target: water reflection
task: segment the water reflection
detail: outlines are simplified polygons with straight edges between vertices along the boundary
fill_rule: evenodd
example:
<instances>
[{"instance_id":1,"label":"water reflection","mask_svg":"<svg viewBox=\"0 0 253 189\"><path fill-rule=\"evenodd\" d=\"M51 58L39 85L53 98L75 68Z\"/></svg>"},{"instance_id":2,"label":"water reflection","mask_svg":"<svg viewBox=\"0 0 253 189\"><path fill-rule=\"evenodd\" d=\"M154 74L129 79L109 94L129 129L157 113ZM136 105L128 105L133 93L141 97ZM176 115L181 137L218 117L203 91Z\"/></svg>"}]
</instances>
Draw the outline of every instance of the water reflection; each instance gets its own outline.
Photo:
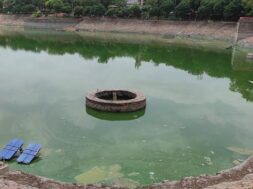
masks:
<instances>
[{"instance_id":1,"label":"water reflection","mask_svg":"<svg viewBox=\"0 0 253 189\"><path fill-rule=\"evenodd\" d=\"M207 74L212 77L221 78L229 78L231 81L230 90L236 92L240 92L244 98L250 101L253 101L253 93L252 95L253 85L248 81L253 81L253 64L247 60L245 55L238 50L234 56L232 67L230 63L232 50L224 50L223 52L219 52L219 56L216 56L217 52L203 49L201 50L193 48L189 49L188 47L156 45L151 45L128 43L113 43L110 41L99 41L99 40L82 37L73 33L50 32L52 33L38 31L34 31L13 33L10 32L0 35L0 46L7 48L17 49L35 52L40 52L45 51L50 54L55 54L59 55L68 54L75 54L77 53L85 59L92 59L96 58L98 63L108 63L109 60L118 57L130 57L135 59L135 68L140 69L143 62L152 62L156 65L163 64L187 71L189 74L197 75L198 79L201 79L203 74Z\"/></svg>"},{"instance_id":2,"label":"water reflection","mask_svg":"<svg viewBox=\"0 0 253 189\"><path fill-rule=\"evenodd\" d=\"M86 107L86 113L98 119L112 121L125 121L134 120L139 118L145 115L145 109L140 110L135 112L121 113L116 113L106 112L98 111L88 107Z\"/></svg>"}]
</instances>

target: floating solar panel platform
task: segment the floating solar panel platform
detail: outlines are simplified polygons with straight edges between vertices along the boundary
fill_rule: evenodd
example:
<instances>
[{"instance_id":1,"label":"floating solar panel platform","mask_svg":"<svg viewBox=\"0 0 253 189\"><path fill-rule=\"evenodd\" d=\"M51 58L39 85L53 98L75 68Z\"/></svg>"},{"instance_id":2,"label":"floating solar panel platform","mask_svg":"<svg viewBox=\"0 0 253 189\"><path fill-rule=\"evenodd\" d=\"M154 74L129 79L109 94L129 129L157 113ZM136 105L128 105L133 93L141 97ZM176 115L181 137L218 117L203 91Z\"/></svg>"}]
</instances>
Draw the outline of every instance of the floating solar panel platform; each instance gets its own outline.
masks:
<instances>
[{"instance_id":1,"label":"floating solar panel platform","mask_svg":"<svg viewBox=\"0 0 253 189\"><path fill-rule=\"evenodd\" d=\"M22 147L24 143L24 141L19 139L13 139L7 144L6 145L0 153L0 159L5 160L9 160L14 157L15 154L20 150L21 150Z\"/></svg>"},{"instance_id":2,"label":"floating solar panel platform","mask_svg":"<svg viewBox=\"0 0 253 189\"><path fill-rule=\"evenodd\" d=\"M38 154L42 147L40 144L29 144L28 146L22 153L18 158L17 161L19 163L30 164L33 160Z\"/></svg>"}]
</instances>

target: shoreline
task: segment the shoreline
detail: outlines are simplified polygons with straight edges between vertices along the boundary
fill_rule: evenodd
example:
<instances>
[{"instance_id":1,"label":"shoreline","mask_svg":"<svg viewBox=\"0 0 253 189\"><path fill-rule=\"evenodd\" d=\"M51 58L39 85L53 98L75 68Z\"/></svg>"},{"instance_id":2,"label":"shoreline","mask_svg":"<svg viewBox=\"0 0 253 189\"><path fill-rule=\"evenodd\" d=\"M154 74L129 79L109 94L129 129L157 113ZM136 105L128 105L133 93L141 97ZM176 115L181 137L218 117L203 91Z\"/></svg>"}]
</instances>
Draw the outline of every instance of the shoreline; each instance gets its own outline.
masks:
<instances>
[{"instance_id":1,"label":"shoreline","mask_svg":"<svg viewBox=\"0 0 253 189\"><path fill-rule=\"evenodd\" d=\"M174 39L178 42L184 44L193 43L202 45L204 41L214 45L217 44L216 47L220 47L220 43L226 44L232 47L234 45L237 29L237 22L209 21L182 21L160 20L123 19L117 18L99 17L101 18L93 17L70 18L54 17L45 17L35 18L30 15L12 15L0 14L0 26L5 27L13 27L21 29L42 29L59 31L64 32L74 32L82 35L82 33L105 33L115 35L131 35L148 36L150 38L157 38L158 41L166 40L173 44ZM253 31L252 36L238 41L237 46L244 48L253 48Z\"/></svg>"},{"instance_id":2,"label":"shoreline","mask_svg":"<svg viewBox=\"0 0 253 189\"><path fill-rule=\"evenodd\" d=\"M212 40L233 41L236 30L236 22L224 22L202 21L180 21L158 20L146 20L130 19L108 18L92 18L88 17L76 18L64 18L50 17L34 18L29 15L10 15L0 14L0 25L5 26L13 26L21 28L48 29L63 31L72 31L77 32L81 31L96 32L123 33L134 34L148 34L157 35L169 38L175 36L179 36L191 38L203 38Z\"/></svg>"},{"instance_id":3,"label":"shoreline","mask_svg":"<svg viewBox=\"0 0 253 189\"><path fill-rule=\"evenodd\" d=\"M159 41L167 41L167 43L171 43L178 42L184 44L189 44L202 45L204 41L217 47L222 43L228 46L234 46L234 42L237 30L237 22L209 21L181 21L159 20L150 20L130 19L110 18L106 17L96 18L85 17L79 18L44 17L35 18L30 15L12 15L0 14L0 26L5 27L14 27L20 29L37 29L52 30L64 32L74 32L81 35L88 32L92 34L97 33L107 33L115 36L126 35L126 34L130 36L139 35L138 37L150 38L154 41L155 37ZM248 38L238 40L237 46L244 48L253 48L253 37L248 37Z\"/></svg>"},{"instance_id":4,"label":"shoreline","mask_svg":"<svg viewBox=\"0 0 253 189\"><path fill-rule=\"evenodd\" d=\"M166 180L161 182L145 186L140 186L136 189L181 189L185 188L198 189L210 189L214 188L219 189L247 189L253 187L253 155L246 160L246 161L239 165L227 170L216 173L216 175L203 175L196 177L187 177L177 181L170 181ZM6 189L10 187L13 189L25 189L29 188L34 189L46 189L50 188L59 189L100 189L104 188L109 189L128 189L124 186L114 185L110 186L102 184L92 184L84 185L73 183L67 183L55 181L55 180L18 171L10 171L0 175L0 185L1 189Z\"/></svg>"}]
</instances>

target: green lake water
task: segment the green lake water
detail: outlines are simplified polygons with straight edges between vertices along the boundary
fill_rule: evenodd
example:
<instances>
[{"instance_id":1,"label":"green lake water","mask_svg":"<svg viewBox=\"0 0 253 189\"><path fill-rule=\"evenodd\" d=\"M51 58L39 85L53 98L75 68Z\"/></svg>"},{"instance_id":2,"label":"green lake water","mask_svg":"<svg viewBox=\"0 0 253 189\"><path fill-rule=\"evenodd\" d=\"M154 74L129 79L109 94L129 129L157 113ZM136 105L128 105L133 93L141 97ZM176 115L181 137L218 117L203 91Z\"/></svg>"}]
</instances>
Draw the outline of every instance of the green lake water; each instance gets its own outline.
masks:
<instances>
[{"instance_id":1,"label":"green lake water","mask_svg":"<svg viewBox=\"0 0 253 189\"><path fill-rule=\"evenodd\" d=\"M233 160L245 160L253 151L253 63L242 58L238 58L231 65L232 49L220 50L153 43L149 44L134 42L124 43L87 38L80 35L57 32L6 32L0 32L0 144L1 148L12 138L20 138L25 140L25 146L32 142L37 142L43 145L40 157L30 165L20 165L13 161L9 163L11 168L67 182L92 183L99 182L111 184L115 183L133 187L137 185L153 183L167 179L171 180L193 175L210 174L234 166ZM147 96L147 109L135 113L119 114L98 112L85 107L85 96L90 90L116 88L139 90Z\"/></svg>"}]
</instances>

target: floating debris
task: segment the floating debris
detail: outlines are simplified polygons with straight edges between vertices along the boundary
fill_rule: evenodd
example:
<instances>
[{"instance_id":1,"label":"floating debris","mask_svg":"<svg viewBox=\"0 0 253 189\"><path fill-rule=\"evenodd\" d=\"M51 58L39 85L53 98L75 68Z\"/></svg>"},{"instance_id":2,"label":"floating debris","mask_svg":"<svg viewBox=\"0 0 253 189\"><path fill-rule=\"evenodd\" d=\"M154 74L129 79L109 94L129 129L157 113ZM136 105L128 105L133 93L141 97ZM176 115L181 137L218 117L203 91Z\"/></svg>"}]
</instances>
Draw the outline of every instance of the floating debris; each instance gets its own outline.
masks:
<instances>
[{"instance_id":1,"label":"floating debris","mask_svg":"<svg viewBox=\"0 0 253 189\"><path fill-rule=\"evenodd\" d=\"M150 175L154 175L156 173L152 172L149 172Z\"/></svg>"},{"instance_id":2,"label":"floating debris","mask_svg":"<svg viewBox=\"0 0 253 189\"><path fill-rule=\"evenodd\" d=\"M249 83L253 84L253 81L249 81Z\"/></svg>"},{"instance_id":3,"label":"floating debris","mask_svg":"<svg viewBox=\"0 0 253 189\"><path fill-rule=\"evenodd\" d=\"M215 152L214 151L210 151L211 154L215 154Z\"/></svg>"},{"instance_id":4,"label":"floating debris","mask_svg":"<svg viewBox=\"0 0 253 189\"><path fill-rule=\"evenodd\" d=\"M210 157L205 156L205 158L204 156L205 164L211 166L209 165L213 165L213 163Z\"/></svg>"},{"instance_id":5,"label":"floating debris","mask_svg":"<svg viewBox=\"0 0 253 189\"><path fill-rule=\"evenodd\" d=\"M62 151L62 149L58 149L54 152L59 153L63 152Z\"/></svg>"},{"instance_id":6,"label":"floating debris","mask_svg":"<svg viewBox=\"0 0 253 189\"><path fill-rule=\"evenodd\" d=\"M150 178L152 180L156 179L154 177L155 173L153 172L149 172Z\"/></svg>"},{"instance_id":7,"label":"floating debris","mask_svg":"<svg viewBox=\"0 0 253 189\"><path fill-rule=\"evenodd\" d=\"M242 155L253 155L253 149L249 149L237 147L227 147L228 150Z\"/></svg>"}]
</instances>

